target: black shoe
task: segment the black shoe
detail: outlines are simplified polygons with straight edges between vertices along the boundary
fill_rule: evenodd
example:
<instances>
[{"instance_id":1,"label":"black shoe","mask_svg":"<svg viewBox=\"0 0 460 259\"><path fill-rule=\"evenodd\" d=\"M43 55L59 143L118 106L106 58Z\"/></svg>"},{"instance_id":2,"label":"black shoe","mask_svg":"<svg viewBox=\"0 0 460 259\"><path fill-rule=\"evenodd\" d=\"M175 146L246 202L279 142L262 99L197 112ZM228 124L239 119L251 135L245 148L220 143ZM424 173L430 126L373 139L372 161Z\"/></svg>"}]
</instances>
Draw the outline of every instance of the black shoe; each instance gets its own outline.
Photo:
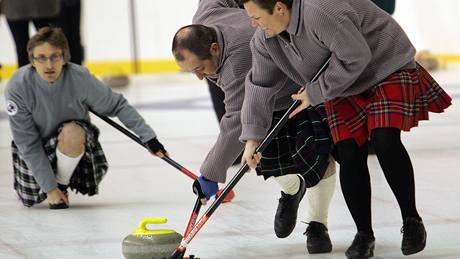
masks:
<instances>
[{"instance_id":1,"label":"black shoe","mask_svg":"<svg viewBox=\"0 0 460 259\"><path fill-rule=\"evenodd\" d=\"M310 254L323 253L328 253L332 251L332 244L329 236L327 227L323 224L319 222L311 221L313 222L308 223L309 225L304 233L307 237L306 245L307 249Z\"/></svg>"},{"instance_id":2,"label":"black shoe","mask_svg":"<svg viewBox=\"0 0 460 259\"><path fill-rule=\"evenodd\" d=\"M297 213L299 205L306 191L306 186L305 182L303 178L299 176L300 181L300 185L299 190L296 194L292 195L285 194L284 192L281 192L281 197L279 201L278 207L275 215L274 226L275 233L278 238L284 238L290 235L294 229L296 224L297 218Z\"/></svg>"},{"instance_id":3,"label":"black shoe","mask_svg":"<svg viewBox=\"0 0 460 259\"><path fill-rule=\"evenodd\" d=\"M373 253L375 245L375 237L372 235L367 234L362 232L358 232L355 236L355 237L350 247L346 250L345 255L346 255L348 259L366 259L372 257L373 257Z\"/></svg>"},{"instance_id":4,"label":"black shoe","mask_svg":"<svg viewBox=\"0 0 460 259\"><path fill-rule=\"evenodd\" d=\"M68 207L68 205L64 202L60 203L54 204L49 204L49 208L52 209L67 209ZM58 188L66 195L68 195L68 191L67 190L68 186L66 185L58 184Z\"/></svg>"},{"instance_id":5,"label":"black shoe","mask_svg":"<svg viewBox=\"0 0 460 259\"><path fill-rule=\"evenodd\" d=\"M421 219L413 218L406 218L403 223L403 227L401 228L401 232L403 236L401 248L403 255L410 255L421 251L425 248L426 242L426 238L427 234L423 223Z\"/></svg>"},{"instance_id":6,"label":"black shoe","mask_svg":"<svg viewBox=\"0 0 460 259\"><path fill-rule=\"evenodd\" d=\"M63 203L53 204L49 204L49 209L54 209L52 210L61 209L67 209L68 207L68 205L66 203L62 202Z\"/></svg>"}]
</instances>

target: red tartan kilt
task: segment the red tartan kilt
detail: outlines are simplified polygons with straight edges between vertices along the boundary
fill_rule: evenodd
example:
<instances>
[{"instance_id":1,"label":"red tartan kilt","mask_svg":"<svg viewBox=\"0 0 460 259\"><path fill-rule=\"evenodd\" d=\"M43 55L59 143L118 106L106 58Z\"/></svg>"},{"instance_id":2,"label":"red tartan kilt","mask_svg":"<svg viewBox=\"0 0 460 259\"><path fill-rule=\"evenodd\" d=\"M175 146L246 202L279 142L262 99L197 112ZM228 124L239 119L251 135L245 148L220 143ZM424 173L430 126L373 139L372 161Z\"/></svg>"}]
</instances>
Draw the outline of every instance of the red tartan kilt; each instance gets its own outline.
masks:
<instances>
[{"instance_id":1,"label":"red tartan kilt","mask_svg":"<svg viewBox=\"0 0 460 259\"><path fill-rule=\"evenodd\" d=\"M417 69L408 69L397 71L375 86L367 91L359 95L344 97L340 97L325 102L325 106L328 118L328 121L334 143L347 139L352 138L360 145L364 144L369 137L372 129L379 128L397 128L407 132L413 127L417 127L420 120L429 120L428 112L442 113L445 109L451 105L451 98L438 84L423 67L417 65Z\"/></svg>"}]
</instances>

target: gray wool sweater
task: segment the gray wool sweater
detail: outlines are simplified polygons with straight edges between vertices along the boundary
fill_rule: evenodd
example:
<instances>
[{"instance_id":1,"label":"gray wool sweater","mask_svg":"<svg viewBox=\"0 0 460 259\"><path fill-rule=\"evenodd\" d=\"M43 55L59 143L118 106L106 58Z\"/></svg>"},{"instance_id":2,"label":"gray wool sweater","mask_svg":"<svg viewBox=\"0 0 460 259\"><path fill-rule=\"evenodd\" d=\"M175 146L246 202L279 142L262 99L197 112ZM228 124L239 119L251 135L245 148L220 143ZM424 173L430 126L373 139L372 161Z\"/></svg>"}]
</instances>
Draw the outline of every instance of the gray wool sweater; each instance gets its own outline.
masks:
<instances>
[{"instance_id":1,"label":"gray wool sweater","mask_svg":"<svg viewBox=\"0 0 460 259\"><path fill-rule=\"evenodd\" d=\"M243 128L240 140L260 140L265 136L270 126L271 118L270 107L274 106L275 96L283 93L292 94L304 85L313 106L334 98L359 94L370 88L396 71L403 68L415 68L415 50L405 33L393 18L370 1L366 0L294 0L289 24L284 38L280 35L270 37L260 29L256 31L251 43L253 65L246 79L246 90L242 113ZM314 83L309 82L329 57L331 58L329 65ZM285 83L290 79L295 82L294 86ZM291 101L284 105L288 106Z\"/></svg>"},{"instance_id":2,"label":"gray wool sweater","mask_svg":"<svg viewBox=\"0 0 460 259\"><path fill-rule=\"evenodd\" d=\"M244 97L244 83L245 77L251 66L251 53L249 43L256 28L251 27L249 18L244 10L239 8L233 0L202 0L193 18L193 24L201 24L212 27L216 30L218 43L220 47L220 54L217 72L217 78L208 78L217 84L223 91L225 95L224 101L226 113L223 116L219 126L220 131L215 143L207 155L200 168L200 173L208 179L218 182L225 182L227 170L232 164L244 146L238 139L241 133L241 128L240 113Z\"/></svg>"},{"instance_id":3,"label":"gray wool sweater","mask_svg":"<svg viewBox=\"0 0 460 259\"><path fill-rule=\"evenodd\" d=\"M53 170L43 148L43 141L49 138L54 134L61 123L71 120L79 120L90 121L88 108L92 109L98 113L110 117L117 116L124 125L138 135L144 143L157 135L146 123L139 113L132 107L122 95L114 92L97 79L84 67L70 63L64 67L58 80L52 84L42 79L31 65L23 66L16 72L8 83L5 94L10 126L14 141L24 158L28 168L32 170L35 179L43 191L47 192L57 187Z\"/></svg>"}]
</instances>

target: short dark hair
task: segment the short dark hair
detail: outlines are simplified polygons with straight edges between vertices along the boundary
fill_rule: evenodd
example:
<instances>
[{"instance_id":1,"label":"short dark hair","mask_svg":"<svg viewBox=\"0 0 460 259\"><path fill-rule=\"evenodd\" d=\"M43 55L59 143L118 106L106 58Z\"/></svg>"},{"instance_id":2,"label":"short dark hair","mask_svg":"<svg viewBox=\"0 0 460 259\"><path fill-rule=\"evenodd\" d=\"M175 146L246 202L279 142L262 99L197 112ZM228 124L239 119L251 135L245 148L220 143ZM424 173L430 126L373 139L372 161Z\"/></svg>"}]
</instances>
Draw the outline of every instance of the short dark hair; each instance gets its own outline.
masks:
<instances>
[{"instance_id":1,"label":"short dark hair","mask_svg":"<svg viewBox=\"0 0 460 259\"><path fill-rule=\"evenodd\" d=\"M31 63L33 59L33 52L34 48L42 44L47 43L57 48L61 49L64 61L67 62L70 60L70 54L68 42L63 32L60 28L56 27L43 27L28 41L27 46L28 58Z\"/></svg>"},{"instance_id":2,"label":"short dark hair","mask_svg":"<svg viewBox=\"0 0 460 259\"><path fill-rule=\"evenodd\" d=\"M217 42L217 33L213 28L199 24L193 24L182 27L178 30L174 36L172 46L172 51L175 59L179 61L183 61L184 59L183 54L182 56L181 51L185 49L189 51L195 55L201 60L210 59L212 56L210 52L211 44Z\"/></svg>"},{"instance_id":3,"label":"short dark hair","mask_svg":"<svg viewBox=\"0 0 460 259\"><path fill-rule=\"evenodd\" d=\"M251 1L255 3L255 4L263 9L267 10L269 14L273 14L273 11L275 6L277 2L280 2L284 4L288 7L289 11L292 8L293 0L238 0L241 1L243 4Z\"/></svg>"}]
</instances>

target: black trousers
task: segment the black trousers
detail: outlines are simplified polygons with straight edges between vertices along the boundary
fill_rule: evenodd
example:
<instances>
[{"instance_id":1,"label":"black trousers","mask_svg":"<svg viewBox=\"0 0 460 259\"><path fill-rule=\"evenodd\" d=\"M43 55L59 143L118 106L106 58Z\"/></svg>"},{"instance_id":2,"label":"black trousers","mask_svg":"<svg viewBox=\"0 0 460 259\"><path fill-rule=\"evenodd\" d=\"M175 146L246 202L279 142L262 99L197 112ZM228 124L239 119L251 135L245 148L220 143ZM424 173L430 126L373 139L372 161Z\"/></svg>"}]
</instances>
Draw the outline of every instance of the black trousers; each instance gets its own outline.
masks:
<instances>
[{"instance_id":1,"label":"black trousers","mask_svg":"<svg viewBox=\"0 0 460 259\"><path fill-rule=\"evenodd\" d=\"M29 61L27 51L27 44L30 38L29 29L29 23L32 22L37 30L43 27L52 25L56 23L57 17L53 18L31 19L15 20L11 20L7 19L7 22L14 40L16 49L18 67L20 67L29 64Z\"/></svg>"},{"instance_id":2,"label":"black trousers","mask_svg":"<svg viewBox=\"0 0 460 259\"><path fill-rule=\"evenodd\" d=\"M60 14L56 24L61 27L68 40L71 57L70 61L77 64L82 64L84 60L84 49L82 45L81 38L81 32L80 28L81 20L81 0L61 0L61 5Z\"/></svg>"},{"instance_id":3,"label":"black trousers","mask_svg":"<svg viewBox=\"0 0 460 259\"><path fill-rule=\"evenodd\" d=\"M207 79L206 79L212 102L215 113L220 124L221 119L225 113L225 107L224 100L225 96L223 91L213 82Z\"/></svg>"}]
</instances>

